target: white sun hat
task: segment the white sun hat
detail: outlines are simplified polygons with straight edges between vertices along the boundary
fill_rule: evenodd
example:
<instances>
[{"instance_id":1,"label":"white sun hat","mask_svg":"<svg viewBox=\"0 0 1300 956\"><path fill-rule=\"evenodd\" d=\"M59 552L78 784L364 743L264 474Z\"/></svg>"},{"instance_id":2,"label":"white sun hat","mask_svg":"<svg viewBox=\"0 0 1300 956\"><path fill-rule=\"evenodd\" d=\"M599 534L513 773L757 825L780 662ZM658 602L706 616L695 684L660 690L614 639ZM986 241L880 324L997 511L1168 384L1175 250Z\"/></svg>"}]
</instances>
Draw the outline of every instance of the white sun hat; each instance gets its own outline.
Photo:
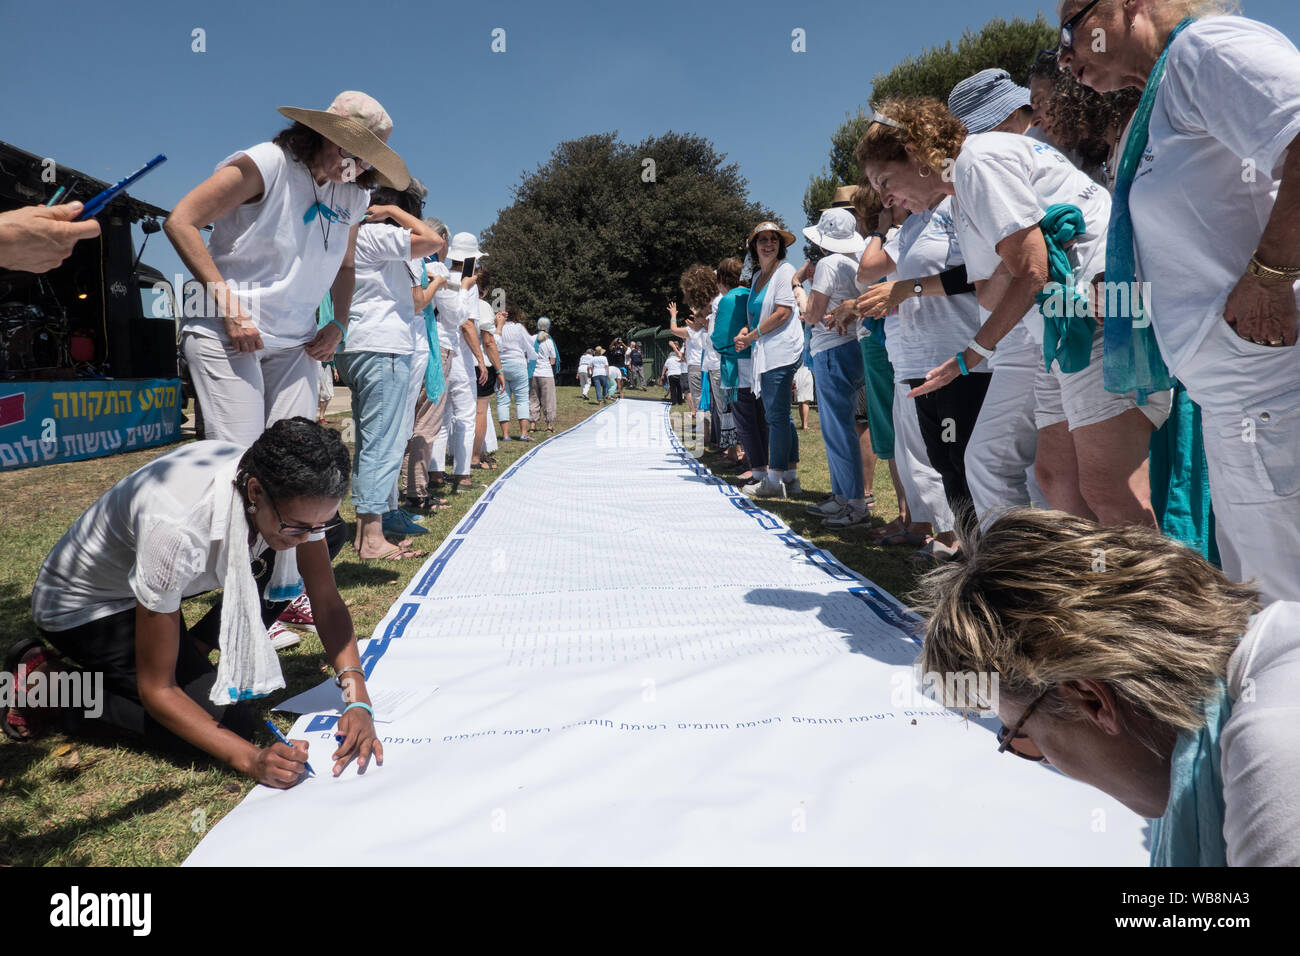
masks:
<instances>
[{"instance_id":1,"label":"white sun hat","mask_svg":"<svg viewBox=\"0 0 1300 956\"><path fill-rule=\"evenodd\" d=\"M866 240L856 231L856 218L850 209L840 207L823 210L817 225L803 228L803 235L813 244L828 252L861 255L866 246Z\"/></svg>"},{"instance_id":2,"label":"white sun hat","mask_svg":"<svg viewBox=\"0 0 1300 956\"><path fill-rule=\"evenodd\" d=\"M462 262L469 258L484 258L487 254L480 251L477 238L474 234L467 232L459 232L452 237L446 259L452 262Z\"/></svg>"}]
</instances>

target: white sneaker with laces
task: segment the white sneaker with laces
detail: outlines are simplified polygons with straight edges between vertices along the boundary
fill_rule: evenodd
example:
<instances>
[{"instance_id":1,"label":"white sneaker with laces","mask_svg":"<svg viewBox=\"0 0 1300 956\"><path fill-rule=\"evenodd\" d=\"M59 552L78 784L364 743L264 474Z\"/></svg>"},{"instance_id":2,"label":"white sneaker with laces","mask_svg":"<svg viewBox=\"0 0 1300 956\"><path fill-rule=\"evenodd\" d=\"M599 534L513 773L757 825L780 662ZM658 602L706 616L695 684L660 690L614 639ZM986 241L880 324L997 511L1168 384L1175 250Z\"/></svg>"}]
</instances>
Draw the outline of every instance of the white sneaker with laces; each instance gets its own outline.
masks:
<instances>
[{"instance_id":1,"label":"white sneaker with laces","mask_svg":"<svg viewBox=\"0 0 1300 956\"><path fill-rule=\"evenodd\" d=\"M846 504L840 513L826 518L823 522L823 527L834 528L844 528L863 523L870 519L870 509L864 505Z\"/></svg>"},{"instance_id":2,"label":"white sneaker with laces","mask_svg":"<svg viewBox=\"0 0 1300 956\"><path fill-rule=\"evenodd\" d=\"M799 495L802 493L801 485L797 476L792 480L784 483L786 495L791 497Z\"/></svg>"},{"instance_id":3,"label":"white sneaker with laces","mask_svg":"<svg viewBox=\"0 0 1300 956\"><path fill-rule=\"evenodd\" d=\"M758 498L787 498L787 486L781 481L771 481L766 479L761 482L753 493L753 497Z\"/></svg>"},{"instance_id":4,"label":"white sneaker with laces","mask_svg":"<svg viewBox=\"0 0 1300 956\"><path fill-rule=\"evenodd\" d=\"M297 632L276 620L267 631L273 647L277 651L297 645L301 641L301 637Z\"/></svg>"},{"instance_id":5,"label":"white sneaker with laces","mask_svg":"<svg viewBox=\"0 0 1300 956\"><path fill-rule=\"evenodd\" d=\"M809 506L805 509L806 513L811 516L825 518L839 514L847 505L847 499L837 495L832 495L817 504Z\"/></svg>"}]
</instances>

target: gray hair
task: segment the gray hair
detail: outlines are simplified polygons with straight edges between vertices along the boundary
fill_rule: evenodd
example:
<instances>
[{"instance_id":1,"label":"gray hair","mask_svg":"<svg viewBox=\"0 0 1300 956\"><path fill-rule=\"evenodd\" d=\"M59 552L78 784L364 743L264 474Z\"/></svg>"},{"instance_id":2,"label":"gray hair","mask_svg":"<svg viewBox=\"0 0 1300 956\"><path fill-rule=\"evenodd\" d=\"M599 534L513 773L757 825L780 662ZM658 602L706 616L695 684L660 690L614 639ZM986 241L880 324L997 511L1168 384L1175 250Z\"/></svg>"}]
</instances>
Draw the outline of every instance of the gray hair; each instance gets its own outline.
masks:
<instances>
[{"instance_id":1,"label":"gray hair","mask_svg":"<svg viewBox=\"0 0 1300 956\"><path fill-rule=\"evenodd\" d=\"M1158 0L1157 17L1171 26L1188 17L1198 19L1204 17L1237 13L1240 7L1239 0ZM1057 7L1058 18L1062 15L1064 9L1069 0L1058 0ZM1111 8L1115 5L1113 1L1106 4L1106 8Z\"/></svg>"},{"instance_id":2,"label":"gray hair","mask_svg":"<svg viewBox=\"0 0 1300 956\"><path fill-rule=\"evenodd\" d=\"M449 240L450 236L448 228L440 219L433 217L423 219L424 224L429 226L445 240Z\"/></svg>"}]
</instances>

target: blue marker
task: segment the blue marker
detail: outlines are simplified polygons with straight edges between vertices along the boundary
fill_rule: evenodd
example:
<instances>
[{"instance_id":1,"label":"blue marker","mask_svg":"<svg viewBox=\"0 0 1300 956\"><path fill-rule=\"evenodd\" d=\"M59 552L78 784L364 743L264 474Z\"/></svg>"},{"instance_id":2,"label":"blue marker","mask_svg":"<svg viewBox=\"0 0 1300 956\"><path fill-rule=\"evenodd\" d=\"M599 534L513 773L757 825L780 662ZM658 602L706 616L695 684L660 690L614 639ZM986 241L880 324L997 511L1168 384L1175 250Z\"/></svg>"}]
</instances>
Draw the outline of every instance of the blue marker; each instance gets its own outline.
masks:
<instances>
[{"instance_id":1,"label":"blue marker","mask_svg":"<svg viewBox=\"0 0 1300 956\"><path fill-rule=\"evenodd\" d=\"M82 213L78 216L76 221L82 221L93 217L103 210L118 194L166 160L165 154L159 154L138 170L93 197L85 203Z\"/></svg>"},{"instance_id":2,"label":"blue marker","mask_svg":"<svg viewBox=\"0 0 1300 956\"><path fill-rule=\"evenodd\" d=\"M281 733L274 723L268 719L264 722L277 739L280 742L292 748L293 746L289 740ZM314 777L314 771L308 762L305 765L307 772Z\"/></svg>"}]
</instances>

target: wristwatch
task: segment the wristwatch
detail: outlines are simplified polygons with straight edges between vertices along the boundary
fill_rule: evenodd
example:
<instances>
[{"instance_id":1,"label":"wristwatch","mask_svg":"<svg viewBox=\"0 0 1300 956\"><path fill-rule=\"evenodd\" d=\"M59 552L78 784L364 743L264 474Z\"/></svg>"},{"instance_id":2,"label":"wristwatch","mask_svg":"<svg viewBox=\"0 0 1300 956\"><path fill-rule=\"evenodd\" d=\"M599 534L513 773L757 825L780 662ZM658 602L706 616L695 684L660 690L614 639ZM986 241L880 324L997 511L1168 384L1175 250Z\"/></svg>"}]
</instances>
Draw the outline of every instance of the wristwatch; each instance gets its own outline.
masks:
<instances>
[{"instance_id":1,"label":"wristwatch","mask_svg":"<svg viewBox=\"0 0 1300 956\"><path fill-rule=\"evenodd\" d=\"M921 297L923 294L922 280L918 279L914 281L913 290L916 296Z\"/></svg>"}]
</instances>

